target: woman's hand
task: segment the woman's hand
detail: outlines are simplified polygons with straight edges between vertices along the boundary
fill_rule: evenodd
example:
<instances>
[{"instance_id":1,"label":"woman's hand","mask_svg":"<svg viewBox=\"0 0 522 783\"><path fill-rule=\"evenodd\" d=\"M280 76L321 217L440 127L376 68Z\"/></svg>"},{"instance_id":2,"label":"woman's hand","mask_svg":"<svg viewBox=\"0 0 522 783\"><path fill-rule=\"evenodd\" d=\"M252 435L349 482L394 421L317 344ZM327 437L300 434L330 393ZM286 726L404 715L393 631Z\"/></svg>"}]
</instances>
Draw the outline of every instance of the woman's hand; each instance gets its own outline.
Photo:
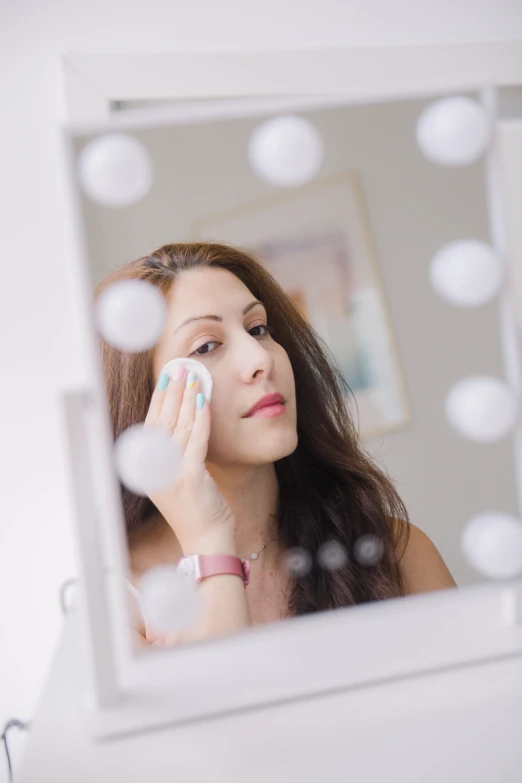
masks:
<instances>
[{"instance_id":1,"label":"woman's hand","mask_svg":"<svg viewBox=\"0 0 522 783\"><path fill-rule=\"evenodd\" d=\"M162 636L155 634L148 629L145 631L135 628L134 630L135 642L138 649L148 648L152 646L157 647L170 647L179 645L181 637L180 634L169 634Z\"/></svg>"},{"instance_id":2,"label":"woman's hand","mask_svg":"<svg viewBox=\"0 0 522 783\"><path fill-rule=\"evenodd\" d=\"M209 405L203 396L203 407L198 408L196 404L197 395L201 392L201 381L192 374L187 377L187 369L180 363L177 367L179 378L172 377L165 390L155 388L145 422L145 426L161 429L171 435L182 456L179 476L175 483L163 491L148 495L173 530L185 554L235 554L235 541L236 521L230 508L205 467L211 419Z\"/></svg>"}]
</instances>

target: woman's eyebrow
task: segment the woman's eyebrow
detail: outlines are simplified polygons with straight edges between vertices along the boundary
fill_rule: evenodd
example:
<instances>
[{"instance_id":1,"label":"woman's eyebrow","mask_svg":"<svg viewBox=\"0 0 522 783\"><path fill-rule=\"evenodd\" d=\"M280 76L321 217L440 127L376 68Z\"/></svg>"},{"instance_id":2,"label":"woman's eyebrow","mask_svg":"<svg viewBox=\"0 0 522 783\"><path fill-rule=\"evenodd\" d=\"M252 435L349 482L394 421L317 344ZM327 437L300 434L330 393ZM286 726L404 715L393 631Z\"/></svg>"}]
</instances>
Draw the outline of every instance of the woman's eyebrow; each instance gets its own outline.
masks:
<instances>
[{"instance_id":1,"label":"woman's eyebrow","mask_svg":"<svg viewBox=\"0 0 522 783\"><path fill-rule=\"evenodd\" d=\"M180 329L184 326L192 322L200 320L211 320L221 322L223 321L223 318L217 315L208 314L208 315L191 317L185 321L176 328L173 333L174 334ZM245 315L254 307L258 304L264 306L263 302L256 300L249 304L243 309L242 314Z\"/></svg>"}]
</instances>

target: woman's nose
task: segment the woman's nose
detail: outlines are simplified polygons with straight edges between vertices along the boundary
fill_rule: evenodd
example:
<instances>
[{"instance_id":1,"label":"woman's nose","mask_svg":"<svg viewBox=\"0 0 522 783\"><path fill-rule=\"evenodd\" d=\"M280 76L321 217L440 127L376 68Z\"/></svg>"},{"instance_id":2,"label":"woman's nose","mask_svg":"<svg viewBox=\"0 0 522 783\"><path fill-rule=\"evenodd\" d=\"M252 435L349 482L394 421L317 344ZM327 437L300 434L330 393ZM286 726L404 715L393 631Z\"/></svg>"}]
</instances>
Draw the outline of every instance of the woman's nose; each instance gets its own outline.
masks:
<instances>
[{"instance_id":1,"label":"woman's nose","mask_svg":"<svg viewBox=\"0 0 522 783\"><path fill-rule=\"evenodd\" d=\"M272 354L258 342L253 345L247 345L241 352L241 358L240 362L241 368L241 373L245 382L247 382L257 375L261 373L269 376L272 372L274 361Z\"/></svg>"}]
</instances>

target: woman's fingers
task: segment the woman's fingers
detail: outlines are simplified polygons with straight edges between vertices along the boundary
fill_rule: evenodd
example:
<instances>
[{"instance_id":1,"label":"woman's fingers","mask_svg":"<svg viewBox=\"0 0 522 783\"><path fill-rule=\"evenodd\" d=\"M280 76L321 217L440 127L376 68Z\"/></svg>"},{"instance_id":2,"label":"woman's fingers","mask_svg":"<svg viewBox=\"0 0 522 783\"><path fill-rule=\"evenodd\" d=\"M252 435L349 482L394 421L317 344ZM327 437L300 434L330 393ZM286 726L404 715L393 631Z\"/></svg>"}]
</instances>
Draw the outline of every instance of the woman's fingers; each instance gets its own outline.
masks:
<instances>
[{"instance_id":1,"label":"woman's fingers","mask_svg":"<svg viewBox=\"0 0 522 783\"><path fill-rule=\"evenodd\" d=\"M196 399L197 395L201 390L201 382L194 373L190 372L187 376L183 397L176 424L173 433L173 439L180 450L181 454L184 454L191 435L194 423L196 410Z\"/></svg>"},{"instance_id":2,"label":"woman's fingers","mask_svg":"<svg viewBox=\"0 0 522 783\"><path fill-rule=\"evenodd\" d=\"M168 374L162 374L159 379L153 393L145 421L144 423L151 426L160 427L164 426L162 422L166 420L167 416L162 413L166 403L172 415L172 410L174 407L176 417L172 423L171 428L175 426L177 415L181 401L184 388L184 378L186 375L186 369L183 365L179 365L182 375L181 380L175 381L171 378L166 386L163 381ZM178 405L176 406L176 394L178 398Z\"/></svg>"},{"instance_id":3,"label":"woman's fingers","mask_svg":"<svg viewBox=\"0 0 522 783\"><path fill-rule=\"evenodd\" d=\"M182 374L180 378L171 378L166 388L157 387L154 392L146 419L145 424L158 427L172 435L173 439L180 450L186 467L196 467L204 462L208 448L208 441L210 433L210 412L208 403L203 396L204 405L198 410L197 405L197 396L202 393L202 382L193 372L188 372L184 365L179 365Z\"/></svg>"},{"instance_id":4,"label":"woman's fingers","mask_svg":"<svg viewBox=\"0 0 522 783\"><path fill-rule=\"evenodd\" d=\"M198 407L196 397L195 415L193 424L189 439L184 454L184 462L188 470L199 467L204 463L207 455L211 420L209 404L203 395L200 388L198 392L199 400L204 404Z\"/></svg>"},{"instance_id":5,"label":"woman's fingers","mask_svg":"<svg viewBox=\"0 0 522 783\"><path fill-rule=\"evenodd\" d=\"M165 394L165 390L161 391L157 386L154 390L144 424L152 426L157 426L157 425L162 407Z\"/></svg>"},{"instance_id":6,"label":"woman's fingers","mask_svg":"<svg viewBox=\"0 0 522 783\"><path fill-rule=\"evenodd\" d=\"M181 634L169 634L156 640L151 642L151 646L168 647L178 645L181 639Z\"/></svg>"},{"instance_id":7,"label":"woman's fingers","mask_svg":"<svg viewBox=\"0 0 522 783\"><path fill-rule=\"evenodd\" d=\"M209 405L203 396L201 380L197 376L191 377L189 372L185 383L177 386L175 381L170 381L172 388L166 390L165 394L156 395L154 411L149 418L150 423L169 433L181 456L180 470L177 479L162 491L149 494L149 497L173 530L183 551L196 551L208 541L214 541L217 531L218 537L226 533L227 547L236 528L235 517L225 498L219 490L205 465L211 426ZM204 404L198 408L197 403L199 393Z\"/></svg>"},{"instance_id":8,"label":"woman's fingers","mask_svg":"<svg viewBox=\"0 0 522 783\"><path fill-rule=\"evenodd\" d=\"M150 644L142 633L141 634L138 630L134 629L134 639L136 644L138 648L144 648L149 646Z\"/></svg>"},{"instance_id":9,"label":"woman's fingers","mask_svg":"<svg viewBox=\"0 0 522 783\"><path fill-rule=\"evenodd\" d=\"M179 416L180 408L182 404L184 395L187 375L186 367L178 365L181 372L181 378L172 377L164 393L163 402L159 416L159 426L170 433L172 433L177 425Z\"/></svg>"}]
</instances>

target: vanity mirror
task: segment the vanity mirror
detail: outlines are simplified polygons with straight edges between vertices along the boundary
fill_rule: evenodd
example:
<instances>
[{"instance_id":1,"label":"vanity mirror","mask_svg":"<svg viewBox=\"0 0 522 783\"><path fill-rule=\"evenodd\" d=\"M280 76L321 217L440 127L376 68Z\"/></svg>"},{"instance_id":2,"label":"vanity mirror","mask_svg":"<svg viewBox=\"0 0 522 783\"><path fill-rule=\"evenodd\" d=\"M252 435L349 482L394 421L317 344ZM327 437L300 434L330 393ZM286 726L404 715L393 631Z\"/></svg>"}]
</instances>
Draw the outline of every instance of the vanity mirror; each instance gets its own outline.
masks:
<instances>
[{"instance_id":1,"label":"vanity mirror","mask_svg":"<svg viewBox=\"0 0 522 783\"><path fill-rule=\"evenodd\" d=\"M504 193L502 131L499 103L503 87L522 83L512 42L487 47L458 45L381 51L264 53L141 59L141 84L133 92L131 76L139 62L104 62L104 58L69 58L65 63L72 121L63 134L77 242L78 297L85 316L85 354L93 375L91 388L64 395L82 577L80 620L88 679L81 697L91 731L99 737L379 680L522 651L519 611L522 539L519 505L518 357L506 268ZM241 499L222 478L238 466L280 462L276 487L298 486L284 459L318 439L325 420L308 402L314 397L298 362L324 380L324 365L287 336L289 312L303 340L307 323L346 384L343 401L355 425L353 440L364 480L377 465L379 482L353 484L353 494L320 493L335 469L335 451L327 468L316 457L305 488L318 499L316 525L294 536L280 525L292 518L267 502L276 485L265 478L247 532L239 526L238 555L249 562L252 627L235 626L230 634L159 645L137 644L136 597L157 626L188 622L201 608L202 593L190 583L151 570L194 550L176 544L171 525L156 514L167 477L180 475L184 447L137 424L159 422L148 406L165 364L180 356L202 364L213 379L208 471L240 512ZM401 499L415 528L407 576L413 588L401 592L393 582L387 540L372 504L377 485L401 520ZM264 298L223 266L224 250L215 243L229 247L228 267L246 270L251 256L275 279L293 304L288 312L260 276L256 285L274 296L241 316L241 330L231 314ZM282 391L285 406L278 420L240 416L260 396L257 391ZM282 573L291 581L313 586L294 593L299 617L284 617L271 578ZM173 268L189 257L222 262L216 269L195 270L158 295ZM333 509L342 502L359 519L359 535L350 534ZM278 522L265 541L248 535L274 511ZM123 285L122 266L134 261L148 273ZM185 320L209 313L222 316L191 325L182 340L174 335ZM354 57L373 63L357 80ZM147 408L134 416L132 405L142 405L147 390ZM155 78L161 62L163 99ZM179 67L188 79L179 84Z\"/></svg>"}]
</instances>

